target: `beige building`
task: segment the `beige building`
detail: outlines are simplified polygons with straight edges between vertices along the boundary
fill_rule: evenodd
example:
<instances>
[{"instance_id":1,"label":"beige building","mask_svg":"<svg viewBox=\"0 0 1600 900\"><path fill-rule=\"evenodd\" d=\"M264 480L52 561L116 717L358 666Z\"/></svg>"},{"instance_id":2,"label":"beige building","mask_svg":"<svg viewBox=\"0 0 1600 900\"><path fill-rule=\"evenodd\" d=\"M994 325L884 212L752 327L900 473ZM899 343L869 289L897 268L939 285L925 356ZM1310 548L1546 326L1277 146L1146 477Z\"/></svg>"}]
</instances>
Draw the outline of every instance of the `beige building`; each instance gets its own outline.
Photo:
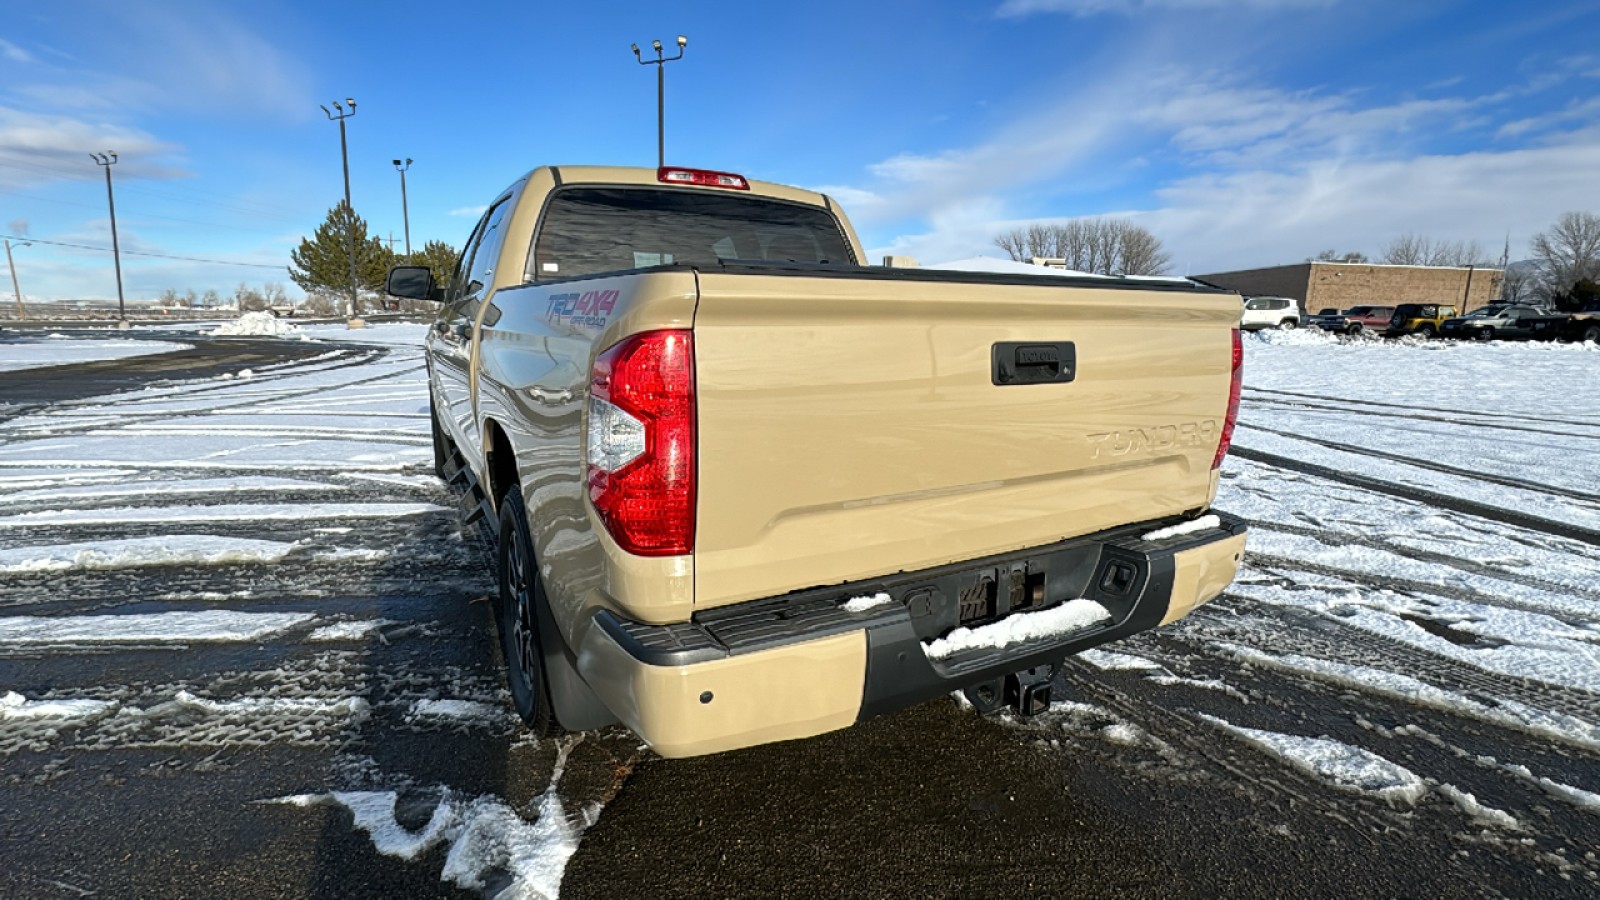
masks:
<instances>
[{"instance_id":1,"label":"beige building","mask_svg":"<svg viewBox=\"0 0 1600 900\"><path fill-rule=\"evenodd\" d=\"M1357 305L1395 305L1401 303L1435 303L1455 305L1462 312L1491 303L1499 293L1503 272L1494 268L1385 265L1319 261L1257 269L1199 275L1195 278L1234 290L1248 296L1274 296L1292 298L1300 303L1303 313L1314 313L1323 308L1347 309Z\"/></svg>"}]
</instances>

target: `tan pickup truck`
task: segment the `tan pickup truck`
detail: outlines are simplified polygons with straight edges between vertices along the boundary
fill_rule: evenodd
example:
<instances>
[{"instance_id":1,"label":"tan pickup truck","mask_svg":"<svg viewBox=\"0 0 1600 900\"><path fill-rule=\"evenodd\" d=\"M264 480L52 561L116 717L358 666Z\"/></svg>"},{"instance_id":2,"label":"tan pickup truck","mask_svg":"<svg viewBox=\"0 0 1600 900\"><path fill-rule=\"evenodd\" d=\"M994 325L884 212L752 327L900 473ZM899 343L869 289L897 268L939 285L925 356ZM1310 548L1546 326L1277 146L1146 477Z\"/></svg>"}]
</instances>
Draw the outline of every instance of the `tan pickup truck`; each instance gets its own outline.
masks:
<instances>
[{"instance_id":1,"label":"tan pickup truck","mask_svg":"<svg viewBox=\"0 0 1600 900\"><path fill-rule=\"evenodd\" d=\"M1233 579L1246 539L1242 521L1210 511L1237 410L1241 358L1238 295L1191 283L865 267L859 239L829 196L719 172L559 166L535 169L496 197L470 236L450 285L437 286L425 267L393 270L390 294L443 303L427 341L437 470L466 487L468 519L484 514L497 527L500 636L516 711L540 734L625 723L665 757L689 756L822 733L957 690L988 711L1008 704L1027 714L1048 706L1052 672L1067 655L1177 619L1220 593Z\"/></svg>"}]
</instances>

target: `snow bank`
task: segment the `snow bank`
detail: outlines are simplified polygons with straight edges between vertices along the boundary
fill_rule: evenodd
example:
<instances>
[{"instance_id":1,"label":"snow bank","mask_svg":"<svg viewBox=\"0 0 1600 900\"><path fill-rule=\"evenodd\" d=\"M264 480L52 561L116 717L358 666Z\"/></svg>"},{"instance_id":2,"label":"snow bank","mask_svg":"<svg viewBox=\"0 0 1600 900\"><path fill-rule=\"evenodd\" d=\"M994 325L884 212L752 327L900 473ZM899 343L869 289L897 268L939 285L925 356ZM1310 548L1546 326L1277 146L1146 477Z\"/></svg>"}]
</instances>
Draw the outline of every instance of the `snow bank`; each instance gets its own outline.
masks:
<instances>
[{"instance_id":1,"label":"snow bank","mask_svg":"<svg viewBox=\"0 0 1600 900\"><path fill-rule=\"evenodd\" d=\"M438 719L453 720L465 723L499 723L507 718L506 708L498 704L463 699L421 699L413 702L406 715L407 721L422 719Z\"/></svg>"},{"instance_id":2,"label":"snow bank","mask_svg":"<svg viewBox=\"0 0 1600 900\"><path fill-rule=\"evenodd\" d=\"M297 327L268 312L249 312L241 315L236 320L225 322L208 333L214 336L282 336L292 334L298 331Z\"/></svg>"},{"instance_id":3,"label":"snow bank","mask_svg":"<svg viewBox=\"0 0 1600 900\"><path fill-rule=\"evenodd\" d=\"M393 620L383 619L341 621L320 627L311 632L306 639L313 642L350 641L363 640L386 627L396 624Z\"/></svg>"},{"instance_id":4,"label":"snow bank","mask_svg":"<svg viewBox=\"0 0 1600 900\"><path fill-rule=\"evenodd\" d=\"M1101 605L1091 600L1079 598L1048 610L1014 614L997 622L976 628L958 627L944 637L924 644L925 654L932 659L942 659L972 649L983 647L997 648L1041 638L1064 635L1083 630L1110 620L1112 615Z\"/></svg>"},{"instance_id":5,"label":"snow bank","mask_svg":"<svg viewBox=\"0 0 1600 900\"><path fill-rule=\"evenodd\" d=\"M0 529L46 525L122 524L137 522L230 522L280 520L301 521L327 519L396 518L448 511L446 507L428 503L381 503L322 504L230 504L171 507L126 507L102 509L51 510L0 516Z\"/></svg>"}]
</instances>

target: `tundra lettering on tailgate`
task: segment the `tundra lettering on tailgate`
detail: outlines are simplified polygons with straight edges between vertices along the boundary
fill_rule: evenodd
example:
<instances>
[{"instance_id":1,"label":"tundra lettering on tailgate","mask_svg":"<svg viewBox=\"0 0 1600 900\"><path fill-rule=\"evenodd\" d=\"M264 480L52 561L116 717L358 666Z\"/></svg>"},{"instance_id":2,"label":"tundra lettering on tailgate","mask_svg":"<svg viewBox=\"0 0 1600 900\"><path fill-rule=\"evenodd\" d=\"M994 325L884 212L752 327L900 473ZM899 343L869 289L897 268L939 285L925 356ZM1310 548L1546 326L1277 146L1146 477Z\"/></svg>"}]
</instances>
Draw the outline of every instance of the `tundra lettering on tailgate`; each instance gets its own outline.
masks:
<instances>
[{"instance_id":1,"label":"tundra lettering on tailgate","mask_svg":"<svg viewBox=\"0 0 1600 900\"><path fill-rule=\"evenodd\" d=\"M1149 428L1136 428L1103 433L1087 434L1086 438L1094 449L1092 458L1117 457L1137 452L1163 451L1181 447L1214 445L1218 437L1218 423L1212 419Z\"/></svg>"}]
</instances>

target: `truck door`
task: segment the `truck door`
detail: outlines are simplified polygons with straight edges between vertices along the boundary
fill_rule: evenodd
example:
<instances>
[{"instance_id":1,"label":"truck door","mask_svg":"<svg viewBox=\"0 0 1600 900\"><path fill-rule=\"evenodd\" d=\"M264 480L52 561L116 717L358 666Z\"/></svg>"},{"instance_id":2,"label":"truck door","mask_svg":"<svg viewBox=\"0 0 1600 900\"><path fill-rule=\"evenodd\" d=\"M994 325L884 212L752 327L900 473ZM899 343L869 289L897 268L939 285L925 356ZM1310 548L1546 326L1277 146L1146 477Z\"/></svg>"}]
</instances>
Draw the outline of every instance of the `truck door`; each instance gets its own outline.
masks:
<instances>
[{"instance_id":1,"label":"truck door","mask_svg":"<svg viewBox=\"0 0 1600 900\"><path fill-rule=\"evenodd\" d=\"M446 298L446 304L428 342L430 357L433 366L440 416L459 446L475 457L479 448L478 426L473 408L469 376L474 350L474 326L492 283L493 269L503 237L502 224L510 204L502 197L483 216L464 249Z\"/></svg>"}]
</instances>

